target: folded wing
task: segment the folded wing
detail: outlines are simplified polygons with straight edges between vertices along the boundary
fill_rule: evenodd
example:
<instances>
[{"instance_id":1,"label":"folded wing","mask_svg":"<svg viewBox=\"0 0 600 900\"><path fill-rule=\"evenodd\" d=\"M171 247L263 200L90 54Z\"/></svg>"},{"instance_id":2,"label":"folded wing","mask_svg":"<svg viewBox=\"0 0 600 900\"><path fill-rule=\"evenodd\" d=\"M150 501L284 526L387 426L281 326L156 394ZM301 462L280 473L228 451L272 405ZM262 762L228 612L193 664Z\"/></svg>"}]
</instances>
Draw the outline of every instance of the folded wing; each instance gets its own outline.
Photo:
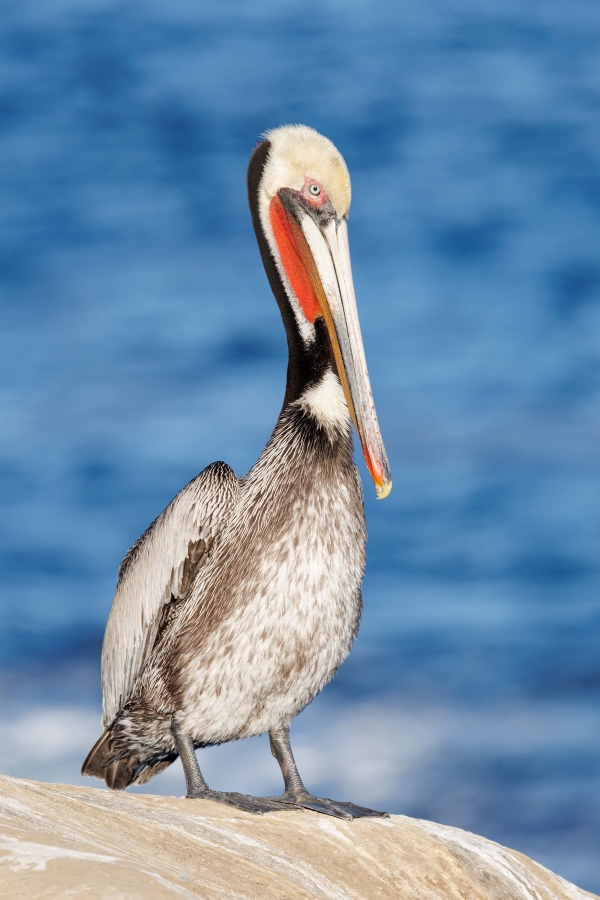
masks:
<instances>
[{"instance_id":1,"label":"folded wing","mask_svg":"<svg viewBox=\"0 0 600 900\"><path fill-rule=\"evenodd\" d=\"M116 591L105 634L102 654L103 726L109 727L127 700L137 678L144 668L154 645L165 607L170 603L184 598L199 568L206 560L214 541L236 505L239 494L239 484L233 471L226 463L218 462L207 467L178 494L132 547L120 566Z\"/></svg>"}]
</instances>

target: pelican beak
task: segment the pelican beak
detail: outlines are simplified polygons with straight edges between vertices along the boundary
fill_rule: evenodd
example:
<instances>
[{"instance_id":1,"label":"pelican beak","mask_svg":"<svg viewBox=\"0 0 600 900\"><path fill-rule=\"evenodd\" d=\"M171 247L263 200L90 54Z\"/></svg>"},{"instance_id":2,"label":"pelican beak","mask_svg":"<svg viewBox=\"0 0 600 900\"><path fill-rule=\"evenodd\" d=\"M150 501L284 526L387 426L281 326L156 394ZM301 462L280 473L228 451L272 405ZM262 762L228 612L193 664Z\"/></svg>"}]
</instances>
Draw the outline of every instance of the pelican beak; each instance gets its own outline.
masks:
<instances>
[{"instance_id":1,"label":"pelican beak","mask_svg":"<svg viewBox=\"0 0 600 900\"><path fill-rule=\"evenodd\" d=\"M278 231L285 227L287 247L293 247L296 276L289 279L296 293L305 292L298 299L308 315L314 309L314 317L323 316L330 337L338 372L349 410L359 437L367 466L375 485L378 499L383 499L391 492L392 482L388 461L378 423L370 385L354 290L350 259L346 218L312 214L299 204L290 189L282 189L271 203L271 221L279 226ZM283 262L287 275L293 274ZM310 286L313 297L306 296ZM304 279L297 277L302 271Z\"/></svg>"}]
</instances>

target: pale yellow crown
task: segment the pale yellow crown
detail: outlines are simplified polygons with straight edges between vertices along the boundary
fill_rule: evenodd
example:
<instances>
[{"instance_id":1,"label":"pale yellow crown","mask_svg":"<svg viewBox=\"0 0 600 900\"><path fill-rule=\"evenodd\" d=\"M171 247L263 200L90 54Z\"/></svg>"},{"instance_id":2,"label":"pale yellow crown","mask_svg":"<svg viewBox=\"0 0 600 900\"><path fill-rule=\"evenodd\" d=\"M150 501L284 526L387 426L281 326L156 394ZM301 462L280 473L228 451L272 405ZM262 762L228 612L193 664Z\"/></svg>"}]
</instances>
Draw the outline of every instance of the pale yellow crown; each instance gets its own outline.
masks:
<instances>
[{"instance_id":1,"label":"pale yellow crown","mask_svg":"<svg viewBox=\"0 0 600 900\"><path fill-rule=\"evenodd\" d=\"M271 147L261 183L261 187L269 201L283 186L301 191L306 178L313 179L322 185L340 218L347 215L351 199L351 189L349 173L344 159L331 141L310 127L302 125L286 125L274 129L265 133L264 137L270 142Z\"/></svg>"}]
</instances>

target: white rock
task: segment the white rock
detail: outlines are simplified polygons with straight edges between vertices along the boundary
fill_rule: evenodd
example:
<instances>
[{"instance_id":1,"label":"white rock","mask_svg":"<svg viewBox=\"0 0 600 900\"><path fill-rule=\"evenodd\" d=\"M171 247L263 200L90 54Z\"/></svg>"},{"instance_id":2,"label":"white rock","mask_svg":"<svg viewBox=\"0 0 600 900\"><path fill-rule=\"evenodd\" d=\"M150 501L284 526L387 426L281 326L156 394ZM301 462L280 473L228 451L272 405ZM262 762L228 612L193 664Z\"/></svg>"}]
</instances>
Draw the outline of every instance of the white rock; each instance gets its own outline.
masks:
<instances>
[{"instance_id":1,"label":"white rock","mask_svg":"<svg viewBox=\"0 0 600 900\"><path fill-rule=\"evenodd\" d=\"M30 898L104 898L126 900L165 898L266 898L319 898L323 900L460 900L581 900L592 897L521 854L462 830L401 816L348 822L305 811L289 811L257 817L211 802L142 795L118 794L96 789L39 783L0 776L0 895L6 900Z\"/></svg>"}]
</instances>

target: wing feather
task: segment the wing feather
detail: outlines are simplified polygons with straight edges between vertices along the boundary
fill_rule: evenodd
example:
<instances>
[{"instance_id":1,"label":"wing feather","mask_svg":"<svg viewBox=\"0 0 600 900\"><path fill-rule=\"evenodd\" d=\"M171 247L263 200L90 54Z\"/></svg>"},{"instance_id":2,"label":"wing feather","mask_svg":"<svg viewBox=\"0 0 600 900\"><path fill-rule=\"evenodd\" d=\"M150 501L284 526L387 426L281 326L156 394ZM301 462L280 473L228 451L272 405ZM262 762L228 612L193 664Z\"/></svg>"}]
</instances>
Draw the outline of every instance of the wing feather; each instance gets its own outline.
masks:
<instances>
[{"instance_id":1,"label":"wing feather","mask_svg":"<svg viewBox=\"0 0 600 900\"><path fill-rule=\"evenodd\" d=\"M102 655L103 725L109 727L125 703L152 650L165 608L172 601L184 598L198 569L235 505L239 495L239 485L233 469L220 461L207 467L178 494L131 548L120 566L116 591L105 632Z\"/></svg>"}]
</instances>

